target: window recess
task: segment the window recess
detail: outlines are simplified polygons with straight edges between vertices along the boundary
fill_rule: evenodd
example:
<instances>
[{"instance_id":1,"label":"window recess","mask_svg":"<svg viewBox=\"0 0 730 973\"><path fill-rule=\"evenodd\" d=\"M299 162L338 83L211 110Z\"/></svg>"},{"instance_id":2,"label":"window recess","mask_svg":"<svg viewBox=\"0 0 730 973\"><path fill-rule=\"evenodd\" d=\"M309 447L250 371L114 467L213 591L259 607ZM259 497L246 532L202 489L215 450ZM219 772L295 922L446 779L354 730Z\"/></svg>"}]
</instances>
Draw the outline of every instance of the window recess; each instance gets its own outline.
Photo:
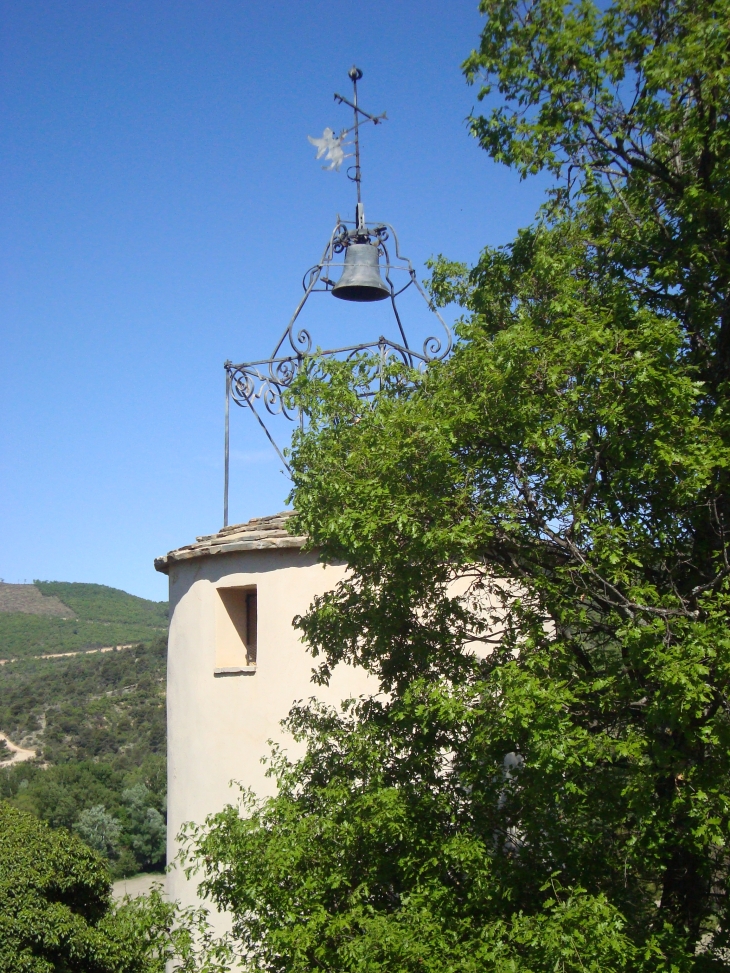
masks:
<instances>
[{"instance_id":1,"label":"window recess","mask_svg":"<svg viewBox=\"0 0 730 973\"><path fill-rule=\"evenodd\" d=\"M256 671L257 659L257 590L255 586L239 587L222 587L217 589L218 602L216 606L216 661L214 673L219 676L245 674L252 674Z\"/></svg>"}]
</instances>

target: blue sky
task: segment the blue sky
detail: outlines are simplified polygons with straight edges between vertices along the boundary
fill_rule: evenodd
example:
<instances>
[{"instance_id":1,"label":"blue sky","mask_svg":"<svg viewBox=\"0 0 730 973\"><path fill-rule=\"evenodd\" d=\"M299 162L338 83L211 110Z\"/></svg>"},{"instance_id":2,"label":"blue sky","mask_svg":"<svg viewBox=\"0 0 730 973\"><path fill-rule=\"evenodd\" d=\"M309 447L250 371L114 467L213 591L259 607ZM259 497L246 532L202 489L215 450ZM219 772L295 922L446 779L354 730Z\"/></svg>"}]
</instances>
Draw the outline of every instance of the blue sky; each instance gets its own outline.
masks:
<instances>
[{"instance_id":1,"label":"blue sky","mask_svg":"<svg viewBox=\"0 0 730 973\"><path fill-rule=\"evenodd\" d=\"M477 99L459 66L478 41L481 22L476 0L357 0L237 0L4 1L0 7L2 218L0 493L0 577L10 582L39 579L103 582L157 600L166 597L166 581L152 567L152 558L222 524L223 363L268 355L300 297L302 274L318 260L338 212L351 219L354 190L343 173L323 173L305 136L349 124L350 112L334 104L333 91L348 92L347 69L355 62L362 68L361 105L389 115L387 124L363 132L363 189L367 218L393 223L422 280L432 253L472 262L484 245L505 243L534 218L542 188L492 163L467 134L464 120ZM235 408L232 418L231 522L282 510L289 487L280 463L249 414ZM308 308L308 321L316 341L318 314L346 338L378 336L380 326L367 310L322 297L332 305Z\"/></svg>"}]
</instances>

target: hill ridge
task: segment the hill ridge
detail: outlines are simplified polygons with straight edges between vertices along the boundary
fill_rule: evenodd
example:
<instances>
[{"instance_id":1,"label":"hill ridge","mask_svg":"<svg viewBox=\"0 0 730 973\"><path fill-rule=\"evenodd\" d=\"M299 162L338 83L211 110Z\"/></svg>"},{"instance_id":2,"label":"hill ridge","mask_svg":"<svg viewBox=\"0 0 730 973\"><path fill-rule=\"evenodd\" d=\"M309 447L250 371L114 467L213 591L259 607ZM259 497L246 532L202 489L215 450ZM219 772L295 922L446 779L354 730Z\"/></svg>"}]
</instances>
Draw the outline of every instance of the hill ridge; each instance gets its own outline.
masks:
<instances>
[{"instance_id":1,"label":"hill ridge","mask_svg":"<svg viewBox=\"0 0 730 973\"><path fill-rule=\"evenodd\" d=\"M19 659L34 656L60 655L122 644L148 644L165 634L168 626L167 602L154 602L113 587L91 583L35 580L33 585L13 585L0 582L0 659Z\"/></svg>"}]
</instances>

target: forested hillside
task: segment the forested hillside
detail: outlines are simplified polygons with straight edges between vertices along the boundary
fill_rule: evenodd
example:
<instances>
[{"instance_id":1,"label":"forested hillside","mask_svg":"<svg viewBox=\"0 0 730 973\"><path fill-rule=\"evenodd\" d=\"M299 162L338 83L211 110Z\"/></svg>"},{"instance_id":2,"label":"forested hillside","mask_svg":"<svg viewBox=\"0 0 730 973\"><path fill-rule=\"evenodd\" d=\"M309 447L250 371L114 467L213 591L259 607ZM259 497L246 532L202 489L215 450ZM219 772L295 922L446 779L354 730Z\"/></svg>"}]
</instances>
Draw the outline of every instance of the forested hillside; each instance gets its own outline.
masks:
<instances>
[{"instance_id":1,"label":"forested hillside","mask_svg":"<svg viewBox=\"0 0 730 973\"><path fill-rule=\"evenodd\" d=\"M120 876L164 866L165 834L165 682L167 606L99 585L36 581L35 586L4 586L0 618L0 658L10 660L0 666L0 731L15 745L36 753L18 757L0 743L0 797L56 826L68 827L108 858L113 874ZM49 659L42 656L72 651L80 654ZM97 649L116 645L128 646L101 652ZM6 610L21 605L22 611Z\"/></svg>"},{"instance_id":2,"label":"forested hillside","mask_svg":"<svg viewBox=\"0 0 730 973\"><path fill-rule=\"evenodd\" d=\"M71 658L18 660L0 668L0 729L15 743L35 749L39 758L51 764L125 754L128 762L138 763L146 754L165 751L165 640L158 639L153 643L101 654L85 654Z\"/></svg>"},{"instance_id":3,"label":"forested hillside","mask_svg":"<svg viewBox=\"0 0 730 973\"><path fill-rule=\"evenodd\" d=\"M66 617L41 611L12 611L12 598L7 596L0 614L0 659L23 658L36 655L59 653L138 642L149 642L167 631L167 603L150 601L107 586L92 584L36 581L33 586L45 597L61 603L69 609ZM33 587L22 585L4 585L4 594L18 588L16 598L20 604L21 590Z\"/></svg>"}]
</instances>

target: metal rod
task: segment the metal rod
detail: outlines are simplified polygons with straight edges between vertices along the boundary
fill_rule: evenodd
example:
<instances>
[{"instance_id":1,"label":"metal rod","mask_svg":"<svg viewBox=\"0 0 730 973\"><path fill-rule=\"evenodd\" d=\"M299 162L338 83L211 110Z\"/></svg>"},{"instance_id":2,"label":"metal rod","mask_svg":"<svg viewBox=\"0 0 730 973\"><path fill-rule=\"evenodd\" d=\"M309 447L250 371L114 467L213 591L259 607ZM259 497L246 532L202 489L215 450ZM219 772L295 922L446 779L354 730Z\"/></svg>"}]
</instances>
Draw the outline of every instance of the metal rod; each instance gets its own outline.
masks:
<instances>
[{"instance_id":1,"label":"metal rod","mask_svg":"<svg viewBox=\"0 0 730 973\"><path fill-rule=\"evenodd\" d=\"M357 202L359 207L361 203L361 180L360 157L359 132L359 115L357 101L357 80L362 77L362 71L355 66L349 70L349 75L352 80L354 95L353 99L354 119L354 131L355 153L356 160L355 167L356 174L355 178L357 189Z\"/></svg>"},{"instance_id":2,"label":"metal rod","mask_svg":"<svg viewBox=\"0 0 730 973\"><path fill-rule=\"evenodd\" d=\"M324 252L321 260L312 276L303 296L298 305L284 332L276 346L271 356L273 361L288 335L292 347L299 353L301 353L300 349L297 349L292 337L292 330L295 323L310 294L316 285L322 270L326 257L331 245L331 238Z\"/></svg>"},{"instance_id":3,"label":"metal rod","mask_svg":"<svg viewBox=\"0 0 730 973\"><path fill-rule=\"evenodd\" d=\"M395 318L404 344L407 349L409 348L408 343L395 300L393 295L391 292L391 303ZM412 366L412 359L411 364Z\"/></svg>"},{"instance_id":4,"label":"metal rod","mask_svg":"<svg viewBox=\"0 0 730 973\"><path fill-rule=\"evenodd\" d=\"M302 408L300 405L299 412L300 432L304 432L304 413ZM298 360L297 371L300 372L302 367L302 357L299 355Z\"/></svg>"},{"instance_id":5,"label":"metal rod","mask_svg":"<svg viewBox=\"0 0 730 973\"><path fill-rule=\"evenodd\" d=\"M230 432L229 425L230 399L231 381L231 375L228 365L231 363L226 363L226 382L224 436L225 443L224 448L224 492L223 527L228 527L229 485Z\"/></svg>"},{"instance_id":6,"label":"metal rod","mask_svg":"<svg viewBox=\"0 0 730 973\"><path fill-rule=\"evenodd\" d=\"M274 440L270 433L254 406L250 398L248 398L247 401L250 408L279 457L286 468L291 479L291 468L285 459L283 454Z\"/></svg>"},{"instance_id":7,"label":"metal rod","mask_svg":"<svg viewBox=\"0 0 730 973\"><path fill-rule=\"evenodd\" d=\"M317 357L323 358L340 354L378 348L380 339L379 340L359 344L330 349L321 350L316 353ZM232 370L244 370L252 368L258 365L267 365L282 362L301 362L303 356L295 355L274 359L267 359L230 365ZM407 345L402 346L397 342L390 339L385 339L387 345L397 351L411 355L425 362L429 360L427 357L413 350ZM258 374L259 378L263 379L264 375Z\"/></svg>"},{"instance_id":8,"label":"metal rod","mask_svg":"<svg viewBox=\"0 0 730 973\"><path fill-rule=\"evenodd\" d=\"M343 103L356 110L360 114L364 116L368 121L372 121L374 124L378 124L382 121L387 119L387 113L384 112L377 116L374 116L366 112L357 105L354 104L345 97L335 92L334 96L338 103ZM348 134L354 129L347 129L344 134Z\"/></svg>"}]
</instances>

